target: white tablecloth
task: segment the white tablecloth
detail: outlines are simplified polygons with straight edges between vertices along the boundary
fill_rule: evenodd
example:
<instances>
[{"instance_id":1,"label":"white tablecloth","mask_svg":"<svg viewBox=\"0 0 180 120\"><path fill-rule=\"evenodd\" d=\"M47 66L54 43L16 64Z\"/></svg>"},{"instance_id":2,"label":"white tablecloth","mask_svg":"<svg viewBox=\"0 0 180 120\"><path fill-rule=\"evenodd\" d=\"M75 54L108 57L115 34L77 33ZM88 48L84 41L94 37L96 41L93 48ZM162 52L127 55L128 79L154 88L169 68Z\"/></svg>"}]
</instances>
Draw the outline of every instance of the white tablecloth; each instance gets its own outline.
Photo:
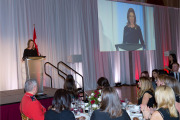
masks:
<instances>
[{"instance_id":1,"label":"white tablecloth","mask_svg":"<svg viewBox=\"0 0 180 120\"><path fill-rule=\"evenodd\" d=\"M126 110L129 115L131 119L132 120L133 120L134 117L136 117L140 120L143 120L143 116L141 112L140 114L140 107L139 109L137 105L127 105ZM79 113L79 111L77 115L75 115L75 118L78 118L82 116L86 118L86 120L90 120L90 115L89 117L88 113Z\"/></svg>"},{"instance_id":2,"label":"white tablecloth","mask_svg":"<svg viewBox=\"0 0 180 120\"><path fill-rule=\"evenodd\" d=\"M126 108L126 110L129 115L131 119L132 120L133 120L134 117L136 117L140 120L143 120L143 116L141 112L140 114L140 108L137 107L137 105L128 105Z\"/></svg>"},{"instance_id":3,"label":"white tablecloth","mask_svg":"<svg viewBox=\"0 0 180 120\"><path fill-rule=\"evenodd\" d=\"M86 113L78 113L78 115L75 115L75 118L78 118L82 116L86 118L85 120L90 120L90 118L88 114Z\"/></svg>"}]
</instances>

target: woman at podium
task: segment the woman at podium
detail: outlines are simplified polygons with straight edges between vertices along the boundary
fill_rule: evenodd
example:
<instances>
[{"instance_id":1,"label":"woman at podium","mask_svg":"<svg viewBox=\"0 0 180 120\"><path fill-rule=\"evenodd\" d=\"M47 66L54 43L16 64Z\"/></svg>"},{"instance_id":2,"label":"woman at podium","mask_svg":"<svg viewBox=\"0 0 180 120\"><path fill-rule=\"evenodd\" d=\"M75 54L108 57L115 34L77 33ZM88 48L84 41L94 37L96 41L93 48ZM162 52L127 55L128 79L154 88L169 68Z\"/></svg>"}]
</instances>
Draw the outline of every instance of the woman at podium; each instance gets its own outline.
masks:
<instances>
[{"instance_id":1,"label":"woman at podium","mask_svg":"<svg viewBox=\"0 0 180 120\"><path fill-rule=\"evenodd\" d=\"M32 39L29 39L27 45L27 47L24 51L22 60L24 61L26 58L32 56L30 57L34 56L38 56L37 50L36 50L34 42Z\"/></svg>"},{"instance_id":2,"label":"woman at podium","mask_svg":"<svg viewBox=\"0 0 180 120\"><path fill-rule=\"evenodd\" d=\"M136 23L136 17L135 12L133 8L129 8L128 11L127 16L127 20L128 20L127 24L124 28L123 43L124 44L139 44L139 39L141 43L141 46L142 44L144 49L145 45L144 43L142 34L141 29Z\"/></svg>"}]
</instances>

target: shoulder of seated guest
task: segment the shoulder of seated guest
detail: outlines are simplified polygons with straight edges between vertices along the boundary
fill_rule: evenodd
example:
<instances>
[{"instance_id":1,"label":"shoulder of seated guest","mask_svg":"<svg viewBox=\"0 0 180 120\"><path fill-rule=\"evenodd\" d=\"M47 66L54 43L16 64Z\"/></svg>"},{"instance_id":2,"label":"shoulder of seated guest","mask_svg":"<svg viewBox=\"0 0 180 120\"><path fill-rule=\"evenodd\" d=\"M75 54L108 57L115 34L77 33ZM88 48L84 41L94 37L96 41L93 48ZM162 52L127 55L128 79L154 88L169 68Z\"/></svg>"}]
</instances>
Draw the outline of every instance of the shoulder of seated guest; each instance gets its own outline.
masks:
<instances>
[{"instance_id":1,"label":"shoulder of seated guest","mask_svg":"<svg viewBox=\"0 0 180 120\"><path fill-rule=\"evenodd\" d=\"M25 93L25 95L28 99L29 97L29 100L33 102L33 101L37 101L36 97L34 97L36 96L30 93Z\"/></svg>"},{"instance_id":2,"label":"shoulder of seated guest","mask_svg":"<svg viewBox=\"0 0 180 120\"><path fill-rule=\"evenodd\" d=\"M142 96L145 97L151 98L153 96L147 92Z\"/></svg>"},{"instance_id":3,"label":"shoulder of seated guest","mask_svg":"<svg viewBox=\"0 0 180 120\"><path fill-rule=\"evenodd\" d=\"M162 116L161 115L158 111L155 111L152 115L150 120L163 120Z\"/></svg>"}]
</instances>

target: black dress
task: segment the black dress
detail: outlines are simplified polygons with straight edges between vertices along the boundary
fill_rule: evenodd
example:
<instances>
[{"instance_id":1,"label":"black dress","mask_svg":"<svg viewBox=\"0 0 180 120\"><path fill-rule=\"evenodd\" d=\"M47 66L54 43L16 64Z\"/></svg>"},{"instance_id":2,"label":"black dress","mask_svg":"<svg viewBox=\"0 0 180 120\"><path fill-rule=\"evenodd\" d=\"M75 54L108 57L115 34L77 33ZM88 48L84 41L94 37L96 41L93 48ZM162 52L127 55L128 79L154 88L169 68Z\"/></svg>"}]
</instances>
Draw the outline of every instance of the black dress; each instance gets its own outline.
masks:
<instances>
[{"instance_id":1,"label":"black dress","mask_svg":"<svg viewBox=\"0 0 180 120\"><path fill-rule=\"evenodd\" d=\"M142 104L142 100L145 93L147 93L151 95L152 96L149 100L147 106L149 107L153 107L153 106L155 103L155 98L153 92L149 91L146 91L142 96L142 97L138 99L138 105Z\"/></svg>"},{"instance_id":2,"label":"black dress","mask_svg":"<svg viewBox=\"0 0 180 120\"><path fill-rule=\"evenodd\" d=\"M175 94L176 102L180 103L180 95Z\"/></svg>"},{"instance_id":3,"label":"black dress","mask_svg":"<svg viewBox=\"0 0 180 120\"><path fill-rule=\"evenodd\" d=\"M48 110L45 114L45 120L75 120L75 117L73 113L72 112L68 110L64 110L59 113L55 112L57 111L52 110Z\"/></svg>"},{"instance_id":4,"label":"black dress","mask_svg":"<svg viewBox=\"0 0 180 120\"><path fill-rule=\"evenodd\" d=\"M172 69L172 64L174 63L171 64L170 62L168 66L171 70L169 70L169 73L173 72L171 71Z\"/></svg>"},{"instance_id":5,"label":"black dress","mask_svg":"<svg viewBox=\"0 0 180 120\"><path fill-rule=\"evenodd\" d=\"M36 49L25 49L23 54L23 58L22 59L24 60L28 57L38 56L37 51Z\"/></svg>"},{"instance_id":6,"label":"black dress","mask_svg":"<svg viewBox=\"0 0 180 120\"><path fill-rule=\"evenodd\" d=\"M122 116L115 118L114 119L110 118L109 114L101 111L99 110L95 110L92 114L90 120L131 120L128 114L125 110L122 109Z\"/></svg>"},{"instance_id":7,"label":"black dress","mask_svg":"<svg viewBox=\"0 0 180 120\"><path fill-rule=\"evenodd\" d=\"M144 45L144 43L142 33L140 27L138 25L135 27L134 28L128 27L128 26L127 24L124 28L123 43L124 44L139 44L139 39L142 45Z\"/></svg>"},{"instance_id":8,"label":"black dress","mask_svg":"<svg viewBox=\"0 0 180 120\"><path fill-rule=\"evenodd\" d=\"M179 120L179 115L177 118L173 117L170 116L169 109L161 108L157 110L161 115L163 119L164 120Z\"/></svg>"}]
</instances>

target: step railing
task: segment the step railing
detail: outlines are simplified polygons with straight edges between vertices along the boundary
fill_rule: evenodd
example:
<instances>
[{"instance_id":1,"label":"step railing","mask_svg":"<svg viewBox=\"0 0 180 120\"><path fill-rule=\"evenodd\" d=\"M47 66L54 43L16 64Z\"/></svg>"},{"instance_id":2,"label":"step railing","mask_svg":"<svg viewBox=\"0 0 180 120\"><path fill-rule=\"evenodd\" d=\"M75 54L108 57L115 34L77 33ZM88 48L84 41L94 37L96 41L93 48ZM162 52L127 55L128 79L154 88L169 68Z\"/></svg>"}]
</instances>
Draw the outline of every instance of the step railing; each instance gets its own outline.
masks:
<instances>
[{"instance_id":1,"label":"step railing","mask_svg":"<svg viewBox=\"0 0 180 120\"><path fill-rule=\"evenodd\" d=\"M83 98L84 96L84 80L82 75L69 66L65 63L61 61L59 63L58 61L57 68L60 69L59 67L61 63L63 65L72 71L76 74L80 76L82 79L82 84L81 88L82 86ZM58 73L59 75L59 70ZM77 81L76 82L79 84Z\"/></svg>"},{"instance_id":2,"label":"step railing","mask_svg":"<svg viewBox=\"0 0 180 120\"><path fill-rule=\"evenodd\" d=\"M68 75L61 70L55 66L51 63L50 62L46 62L44 65L44 69L45 73L51 80L51 89L52 87L52 77L48 74L46 70L46 66L47 64L51 66L57 70L58 71L58 75L61 76L65 81L65 77L60 74L59 72L60 72L65 75L67 76Z\"/></svg>"}]
</instances>

